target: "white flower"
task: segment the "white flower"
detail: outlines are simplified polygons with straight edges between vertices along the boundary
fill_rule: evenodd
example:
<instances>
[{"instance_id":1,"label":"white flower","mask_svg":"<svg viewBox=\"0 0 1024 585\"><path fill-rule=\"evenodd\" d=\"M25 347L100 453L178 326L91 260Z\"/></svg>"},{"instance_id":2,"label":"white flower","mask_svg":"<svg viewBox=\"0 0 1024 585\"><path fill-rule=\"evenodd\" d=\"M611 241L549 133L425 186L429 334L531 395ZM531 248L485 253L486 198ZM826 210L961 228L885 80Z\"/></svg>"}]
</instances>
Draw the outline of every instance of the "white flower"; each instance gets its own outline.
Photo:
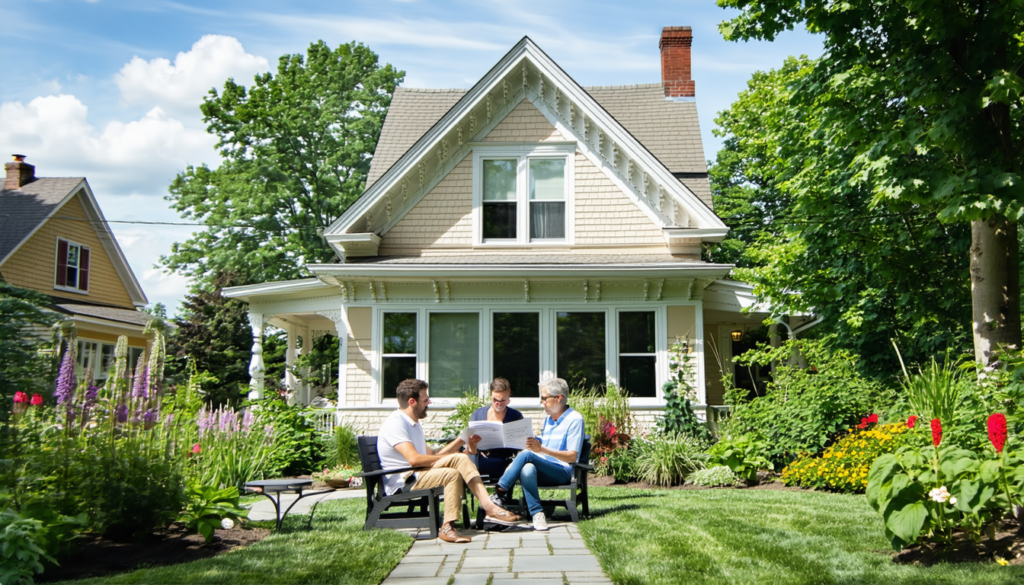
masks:
<instances>
[{"instance_id":1,"label":"white flower","mask_svg":"<svg viewBox=\"0 0 1024 585\"><path fill-rule=\"evenodd\" d=\"M953 506L955 506L957 503L957 498L955 497L950 497L949 500L949 504Z\"/></svg>"},{"instance_id":2,"label":"white flower","mask_svg":"<svg viewBox=\"0 0 1024 585\"><path fill-rule=\"evenodd\" d=\"M221 522L222 529L229 530L234 528L235 524L233 520L229 518L224 518Z\"/></svg>"},{"instance_id":3,"label":"white flower","mask_svg":"<svg viewBox=\"0 0 1024 585\"><path fill-rule=\"evenodd\" d=\"M940 486L942 487L933 489L929 493L929 497L934 501L940 503L944 503L950 499L950 494L945 486Z\"/></svg>"}]
</instances>

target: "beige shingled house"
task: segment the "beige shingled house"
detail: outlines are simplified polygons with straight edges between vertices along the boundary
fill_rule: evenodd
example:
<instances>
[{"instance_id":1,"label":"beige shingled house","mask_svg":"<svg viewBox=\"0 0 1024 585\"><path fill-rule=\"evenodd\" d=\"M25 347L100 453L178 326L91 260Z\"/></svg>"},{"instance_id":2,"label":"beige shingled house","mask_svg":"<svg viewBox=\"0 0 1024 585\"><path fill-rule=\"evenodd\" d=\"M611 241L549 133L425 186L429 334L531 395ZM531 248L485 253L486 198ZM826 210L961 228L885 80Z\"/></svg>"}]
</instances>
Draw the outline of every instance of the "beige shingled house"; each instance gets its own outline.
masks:
<instances>
[{"instance_id":1,"label":"beige shingled house","mask_svg":"<svg viewBox=\"0 0 1024 585\"><path fill-rule=\"evenodd\" d=\"M528 37L517 43L472 89L397 89L385 122L363 195L324 234L340 258L336 263L308 265L314 278L230 288L223 294L248 301L253 335L252 396L263 394L262 334L268 324L288 332L288 363L295 361L300 341L335 334L339 342L338 416L371 433L393 408L397 382L414 376L429 381L435 414L428 423L436 429L463 392L486 394L488 382L498 375L512 381L514 407L538 410L538 381L556 376L587 386L614 383L627 390L639 421L650 425L664 406L661 387L670 374L669 348L675 340L685 340L691 353L698 408L722 403L720 366L731 358L731 332L759 324L764 315L740 312L755 305L749 286L725 279L733 267L702 262L701 243L718 241L729 231L713 210L690 70L691 28L668 27L661 36L662 82L636 85L581 87ZM311 400L308 389L291 376L286 380L303 403Z\"/></svg>"},{"instance_id":2,"label":"beige shingled house","mask_svg":"<svg viewBox=\"0 0 1024 585\"><path fill-rule=\"evenodd\" d=\"M18 287L34 290L49 296L52 301L50 308L62 315L64 323L75 325L78 341L77 356L80 375L92 369L95 379L104 379L113 360L117 338L122 335L128 336L130 357L133 361L143 352L151 335L142 333L151 316L138 310L147 304L147 299L102 213L85 177L56 178L36 177L34 166L26 162L23 155L14 155L15 160L5 164L5 180L0 198L0 279Z\"/></svg>"}]
</instances>

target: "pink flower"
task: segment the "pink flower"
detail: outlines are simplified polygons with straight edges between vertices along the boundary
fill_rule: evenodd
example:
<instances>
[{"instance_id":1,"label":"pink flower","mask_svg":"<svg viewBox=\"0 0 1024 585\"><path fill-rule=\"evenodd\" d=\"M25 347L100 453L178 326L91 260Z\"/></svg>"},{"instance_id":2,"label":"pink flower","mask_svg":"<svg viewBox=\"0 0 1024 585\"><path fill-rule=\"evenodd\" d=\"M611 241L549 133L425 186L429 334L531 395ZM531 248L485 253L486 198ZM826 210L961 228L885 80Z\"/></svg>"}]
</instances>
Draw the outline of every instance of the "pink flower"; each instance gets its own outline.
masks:
<instances>
[{"instance_id":1,"label":"pink flower","mask_svg":"<svg viewBox=\"0 0 1024 585\"><path fill-rule=\"evenodd\" d=\"M1006 417L1001 413L993 413L987 420L987 425L988 435L991 442L997 453L1002 453L1007 437L1007 432Z\"/></svg>"},{"instance_id":2,"label":"pink flower","mask_svg":"<svg viewBox=\"0 0 1024 585\"><path fill-rule=\"evenodd\" d=\"M193 445L191 452L193 454L199 454L201 451L201 447L199 443L197 443Z\"/></svg>"},{"instance_id":3,"label":"pink flower","mask_svg":"<svg viewBox=\"0 0 1024 585\"><path fill-rule=\"evenodd\" d=\"M32 396L30 403L33 406L42 406L43 402L43 397L37 393Z\"/></svg>"},{"instance_id":4,"label":"pink flower","mask_svg":"<svg viewBox=\"0 0 1024 585\"><path fill-rule=\"evenodd\" d=\"M22 391L17 391L14 396L14 403L24 403L28 402L28 397L26 393Z\"/></svg>"},{"instance_id":5,"label":"pink flower","mask_svg":"<svg viewBox=\"0 0 1024 585\"><path fill-rule=\"evenodd\" d=\"M906 425L907 423L907 427L911 429L915 426L918 416L914 415L911 415L908 419Z\"/></svg>"},{"instance_id":6,"label":"pink flower","mask_svg":"<svg viewBox=\"0 0 1024 585\"><path fill-rule=\"evenodd\" d=\"M879 418L877 414L872 414L866 419L868 423L877 423L879 422Z\"/></svg>"}]
</instances>

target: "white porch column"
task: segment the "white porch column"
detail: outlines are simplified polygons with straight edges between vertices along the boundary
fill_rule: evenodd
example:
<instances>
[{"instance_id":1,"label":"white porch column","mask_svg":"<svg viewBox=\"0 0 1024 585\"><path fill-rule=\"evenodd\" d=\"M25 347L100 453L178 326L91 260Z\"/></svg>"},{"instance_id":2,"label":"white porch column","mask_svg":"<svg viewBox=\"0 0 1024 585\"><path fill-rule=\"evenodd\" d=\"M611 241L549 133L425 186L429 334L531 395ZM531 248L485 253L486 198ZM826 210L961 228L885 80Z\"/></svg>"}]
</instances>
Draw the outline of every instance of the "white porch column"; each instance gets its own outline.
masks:
<instances>
[{"instance_id":1,"label":"white porch column","mask_svg":"<svg viewBox=\"0 0 1024 585\"><path fill-rule=\"evenodd\" d=\"M293 370L297 355L297 343L295 326L288 324L285 329L287 335L286 366L284 381L284 385L296 393L296 398L306 404L308 404L306 397L302 396L298 381L294 374Z\"/></svg>"},{"instance_id":2,"label":"white porch column","mask_svg":"<svg viewBox=\"0 0 1024 585\"><path fill-rule=\"evenodd\" d=\"M249 367L249 372L251 376L249 398L251 400L262 399L264 394L264 380L265 368L263 358L263 354L262 341L265 318L269 321L269 317L261 313L255 313L250 310L248 317L253 337L252 355Z\"/></svg>"},{"instance_id":3,"label":"white porch column","mask_svg":"<svg viewBox=\"0 0 1024 585\"><path fill-rule=\"evenodd\" d=\"M347 400L346 392L347 386L347 353L348 345L347 340L350 329L346 307L343 305L339 310L319 311L316 313L334 321L339 342L338 373L338 397L337 404L339 409L345 405Z\"/></svg>"}]
</instances>

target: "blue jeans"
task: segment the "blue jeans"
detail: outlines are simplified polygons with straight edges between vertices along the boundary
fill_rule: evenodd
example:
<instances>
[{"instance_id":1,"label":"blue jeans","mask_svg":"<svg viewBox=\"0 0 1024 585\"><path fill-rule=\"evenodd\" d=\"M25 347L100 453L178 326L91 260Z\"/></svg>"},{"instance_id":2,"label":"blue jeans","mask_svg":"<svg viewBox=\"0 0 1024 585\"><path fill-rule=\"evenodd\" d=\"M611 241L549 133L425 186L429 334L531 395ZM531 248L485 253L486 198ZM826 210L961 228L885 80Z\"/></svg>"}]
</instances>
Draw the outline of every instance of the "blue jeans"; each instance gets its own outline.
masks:
<instances>
[{"instance_id":1,"label":"blue jeans","mask_svg":"<svg viewBox=\"0 0 1024 585\"><path fill-rule=\"evenodd\" d=\"M525 450L520 452L508 467L498 483L498 487L509 493L517 480L521 483L529 511L531 516L543 510L540 500L538 485L563 485L571 481L572 472L561 465L543 457L531 451Z\"/></svg>"}]
</instances>

